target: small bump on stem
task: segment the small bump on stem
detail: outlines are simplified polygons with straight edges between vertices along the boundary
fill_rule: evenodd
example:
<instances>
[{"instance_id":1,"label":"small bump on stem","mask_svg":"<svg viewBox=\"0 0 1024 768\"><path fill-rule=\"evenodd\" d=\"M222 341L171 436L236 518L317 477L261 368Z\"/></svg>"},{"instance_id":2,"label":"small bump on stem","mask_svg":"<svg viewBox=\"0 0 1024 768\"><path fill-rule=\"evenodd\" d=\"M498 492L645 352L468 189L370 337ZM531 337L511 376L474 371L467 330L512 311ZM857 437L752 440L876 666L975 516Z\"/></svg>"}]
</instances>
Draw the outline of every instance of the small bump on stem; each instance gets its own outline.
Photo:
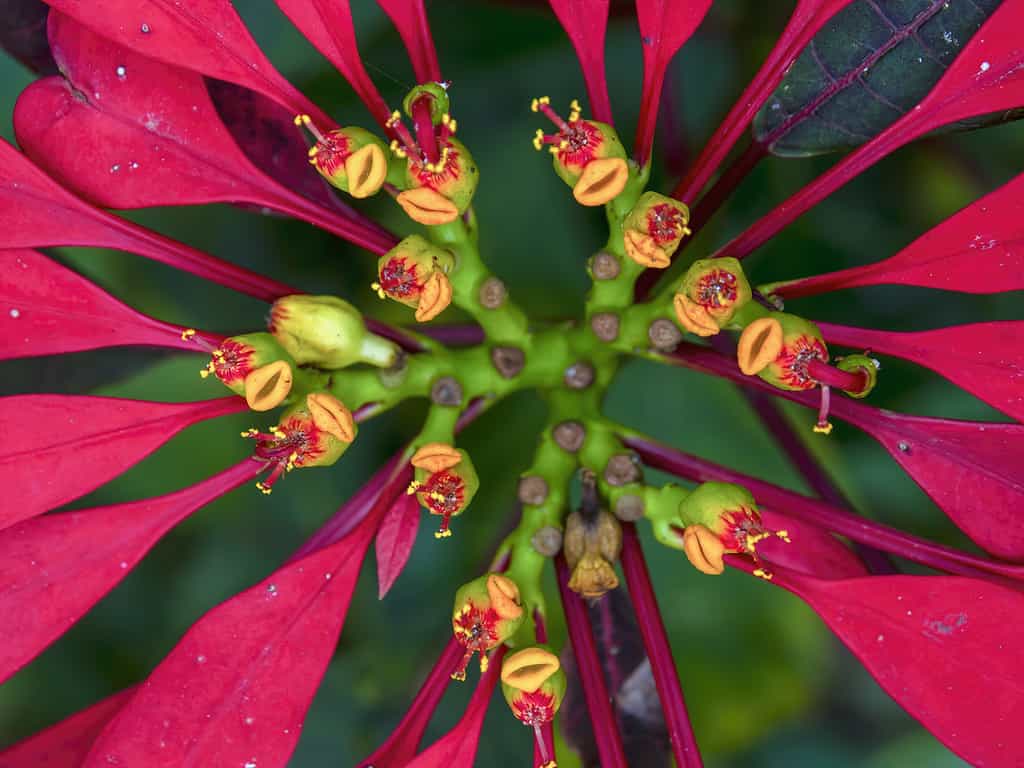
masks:
<instances>
[{"instance_id":1,"label":"small bump on stem","mask_svg":"<svg viewBox=\"0 0 1024 768\"><path fill-rule=\"evenodd\" d=\"M613 280L620 274L621 266L619 261L616 256L606 251L600 251L592 258L591 270L596 280Z\"/></svg>"},{"instance_id":2,"label":"small bump on stem","mask_svg":"<svg viewBox=\"0 0 1024 768\"><path fill-rule=\"evenodd\" d=\"M521 478L518 484L517 492L518 498L523 504L538 506L544 503L548 496L549 490L548 484L544 478L538 475L529 475Z\"/></svg>"},{"instance_id":3,"label":"small bump on stem","mask_svg":"<svg viewBox=\"0 0 1024 768\"><path fill-rule=\"evenodd\" d=\"M613 508L613 512L618 519L625 522L631 522L641 519L645 513L645 503L641 496L634 494L624 494L616 500Z\"/></svg>"},{"instance_id":4,"label":"small bump on stem","mask_svg":"<svg viewBox=\"0 0 1024 768\"><path fill-rule=\"evenodd\" d=\"M670 352L674 350L683 339L682 333L672 321L665 318L658 318L651 323L648 329L648 337L654 349L660 352Z\"/></svg>"},{"instance_id":5,"label":"small bump on stem","mask_svg":"<svg viewBox=\"0 0 1024 768\"><path fill-rule=\"evenodd\" d=\"M586 430L582 423L574 420L569 420L558 423L552 430L552 436L556 444L564 450L570 453L575 453L582 447L586 437Z\"/></svg>"},{"instance_id":6,"label":"small bump on stem","mask_svg":"<svg viewBox=\"0 0 1024 768\"><path fill-rule=\"evenodd\" d=\"M620 326L620 321L618 315L612 312L601 312L593 315L591 319L591 327L595 336L602 341L607 342L613 342L618 338Z\"/></svg>"},{"instance_id":7,"label":"small bump on stem","mask_svg":"<svg viewBox=\"0 0 1024 768\"><path fill-rule=\"evenodd\" d=\"M554 557L561 551L563 542L563 536L562 532L559 528L552 526L543 526L534 533L530 541L535 551L546 557Z\"/></svg>"},{"instance_id":8,"label":"small bump on stem","mask_svg":"<svg viewBox=\"0 0 1024 768\"><path fill-rule=\"evenodd\" d=\"M507 289L503 281L496 277L492 276L486 279L481 285L478 294L479 303L486 309L496 309L502 306L505 302L507 298Z\"/></svg>"},{"instance_id":9,"label":"small bump on stem","mask_svg":"<svg viewBox=\"0 0 1024 768\"><path fill-rule=\"evenodd\" d=\"M617 487L640 481L643 477L639 459L635 454L627 453L621 453L611 456L604 468L604 479L609 485Z\"/></svg>"},{"instance_id":10,"label":"small bump on stem","mask_svg":"<svg viewBox=\"0 0 1024 768\"><path fill-rule=\"evenodd\" d=\"M491 351L491 361L497 371L502 378L509 379L513 378L520 373L525 364L525 355L522 349L517 347L503 346L496 346Z\"/></svg>"},{"instance_id":11,"label":"small bump on stem","mask_svg":"<svg viewBox=\"0 0 1024 768\"><path fill-rule=\"evenodd\" d=\"M444 376L436 380L431 387L430 396L432 402L438 405L447 406L458 406L462 404L463 400L463 390L460 384L454 377Z\"/></svg>"},{"instance_id":12,"label":"small bump on stem","mask_svg":"<svg viewBox=\"0 0 1024 768\"><path fill-rule=\"evenodd\" d=\"M566 386L571 389L576 390L582 390L588 388L594 381L596 374L593 365L585 361L577 361L566 369L563 379Z\"/></svg>"}]
</instances>

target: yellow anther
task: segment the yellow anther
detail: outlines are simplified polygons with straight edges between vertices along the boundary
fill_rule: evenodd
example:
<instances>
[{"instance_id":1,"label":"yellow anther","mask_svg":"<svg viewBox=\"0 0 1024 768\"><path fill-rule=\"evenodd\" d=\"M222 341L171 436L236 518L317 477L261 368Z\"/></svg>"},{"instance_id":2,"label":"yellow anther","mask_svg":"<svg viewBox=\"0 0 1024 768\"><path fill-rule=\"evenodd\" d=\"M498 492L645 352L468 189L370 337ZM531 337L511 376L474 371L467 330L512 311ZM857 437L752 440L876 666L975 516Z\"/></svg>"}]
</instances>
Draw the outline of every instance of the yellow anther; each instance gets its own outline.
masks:
<instances>
[{"instance_id":1,"label":"yellow anther","mask_svg":"<svg viewBox=\"0 0 1024 768\"><path fill-rule=\"evenodd\" d=\"M773 579L773 574L769 571L762 568L758 568L753 571L753 575L764 580L769 581Z\"/></svg>"},{"instance_id":2,"label":"yellow anther","mask_svg":"<svg viewBox=\"0 0 1024 768\"><path fill-rule=\"evenodd\" d=\"M452 531L450 529L446 529L442 531L436 531L433 536L437 539L441 539L449 537L452 535Z\"/></svg>"},{"instance_id":3,"label":"yellow anther","mask_svg":"<svg viewBox=\"0 0 1024 768\"><path fill-rule=\"evenodd\" d=\"M409 485L406 490L406 495L411 495L415 494L422 484L419 481L413 480Z\"/></svg>"},{"instance_id":4,"label":"yellow anther","mask_svg":"<svg viewBox=\"0 0 1024 768\"><path fill-rule=\"evenodd\" d=\"M272 492L272 487L268 486L261 482L257 482L256 487L259 491L265 495L270 495Z\"/></svg>"},{"instance_id":5,"label":"yellow anther","mask_svg":"<svg viewBox=\"0 0 1024 768\"><path fill-rule=\"evenodd\" d=\"M181 340L186 341L191 340L196 334L196 330L191 328L183 330L181 334Z\"/></svg>"},{"instance_id":6,"label":"yellow anther","mask_svg":"<svg viewBox=\"0 0 1024 768\"><path fill-rule=\"evenodd\" d=\"M301 114L297 114L294 119L294 124L299 127L303 125L304 120L302 119L305 117L309 118Z\"/></svg>"},{"instance_id":7,"label":"yellow anther","mask_svg":"<svg viewBox=\"0 0 1024 768\"><path fill-rule=\"evenodd\" d=\"M370 287L376 294L382 300L386 299L386 294L382 287L380 283L376 282L372 282Z\"/></svg>"},{"instance_id":8,"label":"yellow anther","mask_svg":"<svg viewBox=\"0 0 1024 768\"><path fill-rule=\"evenodd\" d=\"M215 367L213 361L211 361L201 370L199 371L199 375L204 379L215 373Z\"/></svg>"},{"instance_id":9,"label":"yellow anther","mask_svg":"<svg viewBox=\"0 0 1024 768\"><path fill-rule=\"evenodd\" d=\"M480 670L481 674L486 673L489 666L489 659L486 655L481 655L480 660Z\"/></svg>"},{"instance_id":10,"label":"yellow anther","mask_svg":"<svg viewBox=\"0 0 1024 768\"><path fill-rule=\"evenodd\" d=\"M284 432L276 425L275 425L268 428L269 433L273 435L276 439L283 439L285 436Z\"/></svg>"},{"instance_id":11,"label":"yellow anther","mask_svg":"<svg viewBox=\"0 0 1024 768\"><path fill-rule=\"evenodd\" d=\"M775 532L775 536L783 541L788 544L791 543L791 539L787 530L780 530Z\"/></svg>"},{"instance_id":12,"label":"yellow anther","mask_svg":"<svg viewBox=\"0 0 1024 768\"><path fill-rule=\"evenodd\" d=\"M314 158L318 155L319 151L319 145L315 145L310 147L307 153L309 158Z\"/></svg>"},{"instance_id":13,"label":"yellow anther","mask_svg":"<svg viewBox=\"0 0 1024 768\"><path fill-rule=\"evenodd\" d=\"M534 148L538 151L542 150L544 142L543 143L544 133L542 129L537 129L534 137L532 141Z\"/></svg>"},{"instance_id":14,"label":"yellow anther","mask_svg":"<svg viewBox=\"0 0 1024 768\"><path fill-rule=\"evenodd\" d=\"M531 103L531 111L536 112L540 112L540 105L546 105L550 104L550 97L546 96L541 97L533 99Z\"/></svg>"},{"instance_id":15,"label":"yellow anther","mask_svg":"<svg viewBox=\"0 0 1024 768\"><path fill-rule=\"evenodd\" d=\"M450 113L447 113L447 112L442 115L441 120L442 124L447 125L451 122L451 121Z\"/></svg>"},{"instance_id":16,"label":"yellow anther","mask_svg":"<svg viewBox=\"0 0 1024 768\"><path fill-rule=\"evenodd\" d=\"M550 146L548 150L550 154L555 155L557 155L559 151L559 148L555 146Z\"/></svg>"},{"instance_id":17,"label":"yellow anther","mask_svg":"<svg viewBox=\"0 0 1024 768\"><path fill-rule=\"evenodd\" d=\"M241 437L246 438L250 438L254 437L258 434L258 430L255 428L250 428L240 433Z\"/></svg>"},{"instance_id":18,"label":"yellow anther","mask_svg":"<svg viewBox=\"0 0 1024 768\"><path fill-rule=\"evenodd\" d=\"M386 124L388 127L393 126L397 124L401 121L401 112L398 110L394 110L391 114Z\"/></svg>"},{"instance_id":19,"label":"yellow anther","mask_svg":"<svg viewBox=\"0 0 1024 768\"><path fill-rule=\"evenodd\" d=\"M570 114L568 120L570 123L578 121L580 118L582 110L578 100L574 99L571 103L570 108Z\"/></svg>"},{"instance_id":20,"label":"yellow anther","mask_svg":"<svg viewBox=\"0 0 1024 768\"><path fill-rule=\"evenodd\" d=\"M827 435L831 433L833 429L833 426L831 422L827 422L824 424L815 424L813 428L813 432Z\"/></svg>"}]
</instances>

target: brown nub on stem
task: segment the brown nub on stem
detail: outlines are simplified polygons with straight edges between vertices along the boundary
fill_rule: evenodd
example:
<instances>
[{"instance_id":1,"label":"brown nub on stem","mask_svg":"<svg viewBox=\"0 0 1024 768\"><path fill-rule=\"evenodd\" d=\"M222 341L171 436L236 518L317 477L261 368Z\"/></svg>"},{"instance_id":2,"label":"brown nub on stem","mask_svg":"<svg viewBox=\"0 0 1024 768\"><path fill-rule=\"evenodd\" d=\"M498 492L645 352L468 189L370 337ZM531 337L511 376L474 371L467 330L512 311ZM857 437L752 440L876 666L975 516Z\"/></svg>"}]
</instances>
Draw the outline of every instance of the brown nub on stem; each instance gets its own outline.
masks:
<instances>
[{"instance_id":1,"label":"brown nub on stem","mask_svg":"<svg viewBox=\"0 0 1024 768\"><path fill-rule=\"evenodd\" d=\"M521 371L525 364L525 355L523 351L517 347L497 346L492 349L491 354L492 363L498 372L503 378L510 379L516 376Z\"/></svg>"},{"instance_id":2,"label":"brown nub on stem","mask_svg":"<svg viewBox=\"0 0 1024 768\"><path fill-rule=\"evenodd\" d=\"M538 475L526 475L519 480L517 491L518 499L524 504L535 506L542 504L547 498L549 491L548 485L544 478Z\"/></svg>"},{"instance_id":3,"label":"brown nub on stem","mask_svg":"<svg viewBox=\"0 0 1024 768\"><path fill-rule=\"evenodd\" d=\"M596 374L594 368L589 362L583 361L579 361L569 366L564 373L564 382L569 389L579 390L585 389L593 383Z\"/></svg>"},{"instance_id":4,"label":"brown nub on stem","mask_svg":"<svg viewBox=\"0 0 1024 768\"><path fill-rule=\"evenodd\" d=\"M683 339L683 335L675 323L668 319L664 318L660 318L653 321L650 325L648 331L648 336L651 343L655 350L662 352L669 352L674 350Z\"/></svg>"},{"instance_id":5,"label":"brown nub on stem","mask_svg":"<svg viewBox=\"0 0 1024 768\"><path fill-rule=\"evenodd\" d=\"M483 281L479 289L478 296L479 303L485 308L490 309L495 309L500 307L505 303L507 296L507 290L505 284L498 277L492 276Z\"/></svg>"},{"instance_id":6,"label":"brown nub on stem","mask_svg":"<svg viewBox=\"0 0 1024 768\"><path fill-rule=\"evenodd\" d=\"M614 454L608 461L604 469L604 477L608 484L616 487L640 481L642 477L642 471L636 456L629 453Z\"/></svg>"},{"instance_id":7,"label":"brown nub on stem","mask_svg":"<svg viewBox=\"0 0 1024 768\"><path fill-rule=\"evenodd\" d=\"M577 452L583 445L586 435L586 430L582 423L572 420L568 420L560 423L555 426L552 431L552 436L556 444L564 450L571 453Z\"/></svg>"},{"instance_id":8,"label":"brown nub on stem","mask_svg":"<svg viewBox=\"0 0 1024 768\"><path fill-rule=\"evenodd\" d=\"M562 532L559 528L552 526L543 526L536 531L531 538L531 543L534 549L540 554L547 557L554 557L562 550L563 536Z\"/></svg>"},{"instance_id":9,"label":"brown nub on stem","mask_svg":"<svg viewBox=\"0 0 1024 768\"><path fill-rule=\"evenodd\" d=\"M613 342L618 336L620 323L618 315L612 312L601 312L593 315L591 319L591 327L593 332L598 339L607 342Z\"/></svg>"},{"instance_id":10,"label":"brown nub on stem","mask_svg":"<svg viewBox=\"0 0 1024 768\"><path fill-rule=\"evenodd\" d=\"M645 513L645 505L642 497L635 494L624 494L616 500L613 511L616 517L620 520L627 522L636 521L643 517Z\"/></svg>"},{"instance_id":11,"label":"brown nub on stem","mask_svg":"<svg viewBox=\"0 0 1024 768\"><path fill-rule=\"evenodd\" d=\"M616 278L622 269L618 259L612 254L605 251L601 251L593 256L591 268L594 278L598 280L610 280Z\"/></svg>"},{"instance_id":12,"label":"brown nub on stem","mask_svg":"<svg viewBox=\"0 0 1024 768\"><path fill-rule=\"evenodd\" d=\"M463 391L461 385L454 377L445 376L437 379L433 384L431 388L430 397L432 402L438 405L449 406L457 406L461 404L463 399Z\"/></svg>"}]
</instances>

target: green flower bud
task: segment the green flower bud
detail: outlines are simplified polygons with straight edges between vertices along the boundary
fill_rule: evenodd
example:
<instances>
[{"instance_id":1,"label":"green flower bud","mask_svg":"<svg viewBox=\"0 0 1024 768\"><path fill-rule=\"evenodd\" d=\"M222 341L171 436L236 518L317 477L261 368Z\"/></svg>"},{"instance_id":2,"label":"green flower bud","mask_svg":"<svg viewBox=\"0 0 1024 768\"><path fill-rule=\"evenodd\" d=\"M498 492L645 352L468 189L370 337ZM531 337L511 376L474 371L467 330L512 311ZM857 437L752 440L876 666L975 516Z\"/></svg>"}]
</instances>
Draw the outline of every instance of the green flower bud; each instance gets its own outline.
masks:
<instances>
[{"instance_id":1,"label":"green flower bud","mask_svg":"<svg viewBox=\"0 0 1024 768\"><path fill-rule=\"evenodd\" d=\"M246 379L256 371L277 362L285 362L290 369L295 368L296 362L271 334L259 332L228 337L211 352L211 360L199 374L204 378L212 374L236 394L246 396Z\"/></svg>"},{"instance_id":2,"label":"green flower bud","mask_svg":"<svg viewBox=\"0 0 1024 768\"><path fill-rule=\"evenodd\" d=\"M301 365L311 364L323 369L332 370L344 368L360 361L380 367L390 367L396 360L400 350L391 342L367 331L361 312L347 302L334 296L291 295L277 300L271 308L269 330L287 352Z\"/></svg>"},{"instance_id":3,"label":"green flower bud","mask_svg":"<svg viewBox=\"0 0 1024 768\"><path fill-rule=\"evenodd\" d=\"M306 125L318 141L309 151L310 162L327 182L356 198L365 198L377 193L386 179L389 170L387 148L379 138L367 130L353 126L336 129L325 134L319 133L305 115L297 119Z\"/></svg>"},{"instance_id":4,"label":"green flower bud","mask_svg":"<svg viewBox=\"0 0 1024 768\"><path fill-rule=\"evenodd\" d=\"M670 266L671 258L684 236L691 233L687 226L690 216L689 209L684 203L654 192L645 192L624 220L623 224L625 252L633 261L646 267L662 269Z\"/></svg>"},{"instance_id":5,"label":"green flower bud","mask_svg":"<svg viewBox=\"0 0 1024 768\"><path fill-rule=\"evenodd\" d=\"M746 305L752 297L752 291L739 262L735 258L700 259L691 265L680 284L673 301L676 317L680 324L690 332L703 337L715 335L730 323L737 311Z\"/></svg>"}]
</instances>

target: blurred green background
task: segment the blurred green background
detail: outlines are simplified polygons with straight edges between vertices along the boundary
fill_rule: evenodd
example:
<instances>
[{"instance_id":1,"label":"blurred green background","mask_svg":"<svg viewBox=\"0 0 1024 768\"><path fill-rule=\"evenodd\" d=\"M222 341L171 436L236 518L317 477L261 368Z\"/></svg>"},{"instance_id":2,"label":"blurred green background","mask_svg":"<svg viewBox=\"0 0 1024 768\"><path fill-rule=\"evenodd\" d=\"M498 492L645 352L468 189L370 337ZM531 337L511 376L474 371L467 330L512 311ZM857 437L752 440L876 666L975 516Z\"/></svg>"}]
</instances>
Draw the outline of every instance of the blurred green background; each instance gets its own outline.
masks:
<instances>
[{"instance_id":1,"label":"blurred green background","mask_svg":"<svg viewBox=\"0 0 1024 768\"><path fill-rule=\"evenodd\" d=\"M708 766L963 766L889 699L808 609L787 593L738 573L703 578L674 553L645 542L695 726ZM68 634L0 689L0 745L7 744L145 676L203 612L262 578L286 559L420 423L424 405L411 403L364 426L357 444L334 469L293 473L267 498L247 486L202 510L165 538L133 573ZM580 208L529 143L538 120L528 109L530 97L549 93L557 106L586 95L572 50L553 17L542 4L436 0L429 7L462 138L473 151L483 176L477 202L485 258L537 320L575 316L588 285L584 262L604 239L603 215ZM538 399L524 394L506 401L465 431L463 441L480 471L483 488L451 539L437 542L424 524L412 560L384 603L378 601L371 553L336 655L310 713L291 766L350 766L387 737L447 638L453 591L484 568L490 552L516 519L514 489L518 473L528 464L544 414ZM925 140L881 163L794 224L749 260L752 281L767 282L879 260L1015 174L1024 146L1024 126L1009 126ZM377 301L370 291L374 259L304 224L222 206L137 212L131 218L229 260L286 280L311 292L336 293L393 322L409 322L407 310ZM697 374L638 363L627 365L608 400L610 415L687 450L790 487L806 490L733 386ZM674 63L670 83L682 119L682 150L692 157L762 60L785 21L790 3L718 0L703 26ZM200 399L221 394L215 382L199 379L197 358L137 350L117 350L3 364L3 392L85 392L158 400ZM229 333L258 329L265 319L263 304L126 254L73 248L58 256L133 306L167 321ZM811 444L864 514L941 542L971 546L871 439L840 423L831 437ZM1019 296L966 296L915 289L873 288L793 302L794 310L809 317L867 327L907 330L1011 317ZM243 415L193 427L120 478L72 505L77 508L161 494L206 477L247 454L238 430L262 421ZM235 3L269 56L288 77L345 124L371 122L346 85L267 0ZM687 253L706 254L826 168L833 159L764 161ZM872 404L916 414L998 420L993 411L929 372L886 358ZM364 60L388 101L396 104L414 80L396 34L370 0L353 1ZM608 37L608 74L616 121L628 142L636 119L641 71L638 33L627 8L611 22ZM527 766L530 736L495 698L477 762L479 766ZM6 115L33 76L9 59L0 60L0 102ZM459 715L471 688L453 685L427 735L443 734ZM398 230L405 226L387 202L373 201L364 208ZM674 180L655 152L654 189L663 189ZM801 433L810 436L810 413L791 411ZM556 643L565 633L554 619Z\"/></svg>"}]
</instances>

